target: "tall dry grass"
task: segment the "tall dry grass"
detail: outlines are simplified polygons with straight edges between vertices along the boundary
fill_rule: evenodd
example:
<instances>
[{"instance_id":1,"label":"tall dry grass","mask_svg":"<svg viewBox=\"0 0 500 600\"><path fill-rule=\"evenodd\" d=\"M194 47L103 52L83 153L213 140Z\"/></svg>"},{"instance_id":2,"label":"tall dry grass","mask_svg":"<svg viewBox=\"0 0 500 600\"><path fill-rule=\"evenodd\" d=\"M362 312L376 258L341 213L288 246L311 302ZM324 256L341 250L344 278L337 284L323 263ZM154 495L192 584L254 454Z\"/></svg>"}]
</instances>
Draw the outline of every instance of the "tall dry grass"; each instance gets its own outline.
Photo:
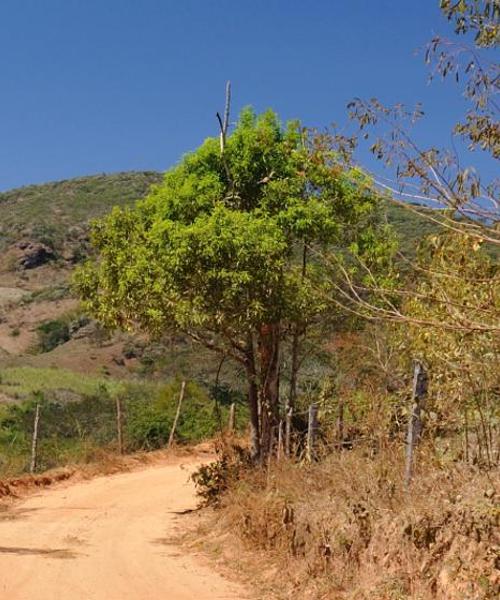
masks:
<instances>
[{"instance_id":1,"label":"tall dry grass","mask_svg":"<svg viewBox=\"0 0 500 600\"><path fill-rule=\"evenodd\" d=\"M226 553L233 543L233 558L243 543L247 574L253 571L265 591L261 598L362 599L378 600L411 598L418 599L489 600L500 596L499 474L480 472L459 462L442 469L431 451L420 450L418 471L410 490L405 489L402 480L403 463L400 445L389 445L376 454L363 448L331 454L313 465L296 464L285 461L275 463L267 469L245 471L229 488L211 526L224 535Z\"/></svg>"}]
</instances>

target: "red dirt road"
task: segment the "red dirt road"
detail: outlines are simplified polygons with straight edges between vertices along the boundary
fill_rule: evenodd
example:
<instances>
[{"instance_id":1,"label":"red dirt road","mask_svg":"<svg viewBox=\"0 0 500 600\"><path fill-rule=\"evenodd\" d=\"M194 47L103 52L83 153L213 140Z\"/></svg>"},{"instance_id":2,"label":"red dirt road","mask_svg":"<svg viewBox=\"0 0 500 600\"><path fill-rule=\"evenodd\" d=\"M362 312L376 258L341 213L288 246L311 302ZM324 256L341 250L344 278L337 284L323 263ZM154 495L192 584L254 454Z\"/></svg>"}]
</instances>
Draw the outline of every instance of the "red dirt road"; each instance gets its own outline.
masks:
<instances>
[{"instance_id":1,"label":"red dirt road","mask_svg":"<svg viewBox=\"0 0 500 600\"><path fill-rule=\"evenodd\" d=\"M76 483L43 492L16 504L6 512L0 512L0 599L8 600L233 600L248 597L240 587L223 579L194 556L189 556L168 543L169 538L179 532L182 522L179 514L196 506L192 483L188 480L189 474L196 465L195 459L186 459L186 464L170 464L148 467L141 470Z\"/></svg>"}]
</instances>

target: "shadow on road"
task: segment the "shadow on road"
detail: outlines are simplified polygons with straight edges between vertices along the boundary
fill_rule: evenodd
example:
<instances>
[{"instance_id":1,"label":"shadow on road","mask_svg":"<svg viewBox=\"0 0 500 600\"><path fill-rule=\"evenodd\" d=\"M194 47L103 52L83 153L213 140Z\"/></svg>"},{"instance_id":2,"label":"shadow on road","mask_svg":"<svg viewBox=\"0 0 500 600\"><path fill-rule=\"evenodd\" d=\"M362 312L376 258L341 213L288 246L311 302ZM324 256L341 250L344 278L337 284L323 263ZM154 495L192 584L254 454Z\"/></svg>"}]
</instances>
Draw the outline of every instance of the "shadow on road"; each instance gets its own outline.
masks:
<instances>
[{"instance_id":1,"label":"shadow on road","mask_svg":"<svg viewBox=\"0 0 500 600\"><path fill-rule=\"evenodd\" d=\"M0 546L0 554L32 555L37 555L44 556L51 558L71 559L77 557L77 553L67 549L34 548L16 547L6 547Z\"/></svg>"}]
</instances>

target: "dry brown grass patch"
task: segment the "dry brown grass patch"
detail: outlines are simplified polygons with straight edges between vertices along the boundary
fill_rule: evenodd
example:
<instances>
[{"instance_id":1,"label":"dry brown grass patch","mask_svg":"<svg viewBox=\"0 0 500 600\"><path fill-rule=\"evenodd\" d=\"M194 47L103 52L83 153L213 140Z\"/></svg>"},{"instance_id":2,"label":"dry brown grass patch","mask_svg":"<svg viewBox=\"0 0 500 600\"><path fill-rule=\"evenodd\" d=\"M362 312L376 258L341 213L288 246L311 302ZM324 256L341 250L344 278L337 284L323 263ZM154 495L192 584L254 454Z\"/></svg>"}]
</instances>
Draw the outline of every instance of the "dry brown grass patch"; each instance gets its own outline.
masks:
<instances>
[{"instance_id":1,"label":"dry brown grass patch","mask_svg":"<svg viewBox=\"0 0 500 600\"><path fill-rule=\"evenodd\" d=\"M224 544L244 544L246 556L242 561L252 563L251 555L257 550L264 557L268 568L257 567L258 577L269 588L271 579L273 593L268 589L266 598L367 599L494 599L500 594L499 482L498 473L483 474L461 464L439 469L430 453L422 452L419 471L409 492L402 485L401 447L389 447L371 459L363 449L335 454L314 465L300 465L284 462L273 465L270 470L255 470L247 473L230 487L211 527L224 537ZM271 578L261 574L272 572Z\"/></svg>"}]
</instances>

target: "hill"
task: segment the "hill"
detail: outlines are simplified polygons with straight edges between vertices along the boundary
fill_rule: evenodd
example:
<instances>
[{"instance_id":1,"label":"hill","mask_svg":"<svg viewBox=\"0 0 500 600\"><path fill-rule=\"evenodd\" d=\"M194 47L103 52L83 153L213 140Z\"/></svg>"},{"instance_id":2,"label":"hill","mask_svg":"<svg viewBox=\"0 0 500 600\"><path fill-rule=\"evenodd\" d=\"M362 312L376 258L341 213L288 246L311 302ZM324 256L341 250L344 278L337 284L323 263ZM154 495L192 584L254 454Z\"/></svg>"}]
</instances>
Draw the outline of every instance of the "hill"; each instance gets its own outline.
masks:
<instances>
[{"instance_id":1,"label":"hill","mask_svg":"<svg viewBox=\"0 0 500 600\"><path fill-rule=\"evenodd\" d=\"M4 250L10 245L24 239L41 242L60 249L65 242L77 233L73 229L85 227L91 220L104 214L116 205L125 206L144 196L152 184L159 183L162 177L159 172L127 172L89 176L38 185L32 185L0 193L0 250Z\"/></svg>"}]
</instances>

